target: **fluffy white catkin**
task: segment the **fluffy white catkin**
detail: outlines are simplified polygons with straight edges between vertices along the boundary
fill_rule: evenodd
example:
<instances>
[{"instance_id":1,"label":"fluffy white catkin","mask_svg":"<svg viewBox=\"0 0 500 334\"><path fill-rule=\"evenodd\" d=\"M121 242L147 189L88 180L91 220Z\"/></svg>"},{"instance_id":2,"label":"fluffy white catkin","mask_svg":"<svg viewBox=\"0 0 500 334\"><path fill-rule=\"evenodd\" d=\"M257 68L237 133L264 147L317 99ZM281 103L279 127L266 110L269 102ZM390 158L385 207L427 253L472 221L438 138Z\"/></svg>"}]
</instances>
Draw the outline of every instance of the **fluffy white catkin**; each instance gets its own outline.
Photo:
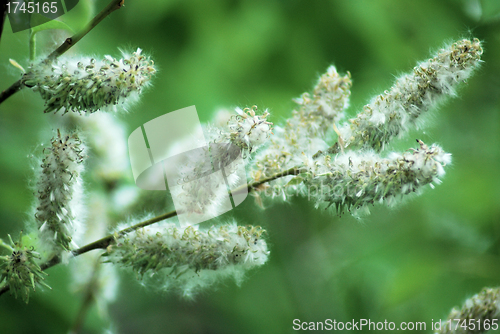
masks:
<instances>
[{"instance_id":1,"label":"fluffy white catkin","mask_svg":"<svg viewBox=\"0 0 500 334\"><path fill-rule=\"evenodd\" d=\"M319 79L311 94L305 93L299 98L294 101L301 106L299 111L295 113L292 122L297 124L297 128L305 128L310 135L316 134L320 136L332 129L332 125L343 119L344 115L344 110L348 107L349 101L351 83L351 76L349 72L343 76L339 74L334 66L330 66L324 74Z\"/></svg>"},{"instance_id":2,"label":"fluffy white catkin","mask_svg":"<svg viewBox=\"0 0 500 334\"><path fill-rule=\"evenodd\" d=\"M241 180L236 171L242 168L245 161L249 161L251 154L266 142L272 130L272 124L266 120L269 115L266 109L262 114L257 114L257 107L241 109L237 108L224 125L219 127L212 126L208 129L209 145L190 154L179 170L180 178L184 183L179 193L173 192L177 199L176 208L186 214L193 214L199 217L206 215L212 217L220 213L220 203L227 198L226 180L232 186ZM223 171L223 174L217 171Z\"/></svg>"},{"instance_id":3,"label":"fluffy white catkin","mask_svg":"<svg viewBox=\"0 0 500 334\"><path fill-rule=\"evenodd\" d=\"M58 117L55 119L61 127L68 129L75 129L85 137L85 142L89 152L91 152L91 158L88 163L93 165L89 169L95 179L104 179L105 182L114 182L121 177L128 176L130 169L130 163L128 157L128 153L126 129L122 121L117 118L115 114L101 112L97 112L84 117L72 112L64 117Z\"/></svg>"},{"instance_id":4,"label":"fluffy white catkin","mask_svg":"<svg viewBox=\"0 0 500 334\"><path fill-rule=\"evenodd\" d=\"M294 192L306 192L309 198L313 189L324 189L320 194L313 195L318 201L334 205L340 214L344 209L360 208L376 201L384 201L390 204L406 193L415 191L424 184L437 180L438 173L429 179L414 169L415 163L431 164L434 172L441 172L449 157L437 145L429 149L424 144L418 152L428 152L423 156L412 162L408 154L398 156L394 154L385 160L377 154L395 137L401 137L408 129L416 126L420 115L436 106L448 96L454 95L456 86L468 78L481 62L482 50L480 40L462 39L439 51L435 57L419 64L412 72L399 78L391 89L376 97L354 118L337 128L336 123L341 120L344 110L347 106L351 86L350 75L340 76L333 66L321 77L311 97L306 93L297 101L301 107L286 122L285 127L276 127L274 136L270 138L271 145L256 157L252 176L255 182L294 168L305 168L310 170L291 181L291 176L278 179L260 187L260 191L273 196L279 195L285 199ZM407 168L393 175L385 172L394 168ZM357 169L360 163L364 166L362 171ZM415 172L412 177L404 175Z\"/></svg>"},{"instance_id":5,"label":"fluffy white catkin","mask_svg":"<svg viewBox=\"0 0 500 334\"><path fill-rule=\"evenodd\" d=\"M476 334L485 333L498 328L500 319L500 289L498 288L484 288L481 292L466 300L461 309L455 308L453 309L446 320L442 322L440 328L434 333L439 334Z\"/></svg>"},{"instance_id":6,"label":"fluffy white catkin","mask_svg":"<svg viewBox=\"0 0 500 334\"><path fill-rule=\"evenodd\" d=\"M138 49L131 55L124 54L122 59L118 60L108 55L101 60L87 57L83 58L68 58L64 56L52 61L46 60L30 67L29 71L23 76L22 82L25 86L30 87L39 92L45 101L45 113L53 111L57 113L60 109L64 114L70 111L81 113L91 113L101 110L108 110L119 104L137 99L142 89L149 84L151 77L156 71L152 60L142 54L142 50Z\"/></svg>"},{"instance_id":7,"label":"fluffy white catkin","mask_svg":"<svg viewBox=\"0 0 500 334\"><path fill-rule=\"evenodd\" d=\"M84 147L77 134L62 135L58 130L57 135L51 140L51 146L44 149L45 156L40 167L42 168L37 185L36 195L38 200L35 216L39 229L39 238L42 245L57 252L61 250L70 250L76 233L81 233L80 224L75 214L79 207L82 188L82 183L80 175L83 169Z\"/></svg>"},{"instance_id":8,"label":"fluffy white catkin","mask_svg":"<svg viewBox=\"0 0 500 334\"><path fill-rule=\"evenodd\" d=\"M266 143L271 133L273 124L267 120L270 114L267 109L261 114L257 114L257 105L250 108L235 108L235 113L229 113L227 121L218 127L211 127L209 130L210 141L216 143L230 143L239 148L243 157L248 158L249 154L253 153L261 146ZM217 114L216 119L220 116Z\"/></svg>"},{"instance_id":9,"label":"fluffy white catkin","mask_svg":"<svg viewBox=\"0 0 500 334\"><path fill-rule=\"evenodd\" d=\"M256 157L256 169L253 173L256 180L282 171L301 164L319 150L328 147L326 143L328 133L333 131L333 125L344 117L343 111L348 107L351 83L350 74L342 76L337 72L334 66L330 66L325 73L319 79L311 94L305 93L299 98L294 101L300 105L299 111L294 111L292 117L287 120L284 127L275 127L274 134L270 140L271 144Z\"/></svg>"},{"instance_id":10,"label":"fluffy white catkin","mask_svg":"<svg viewBox=\"0 0 500 334\"><path fill-rule=\"evenodd\" d=\"M254 267L262 265L267 261L268 254L266 242L262 238L263 228L250 226L245 227L232 224L201 230L198 225L183 228L177 227L173 224L169 224L163 227L150 226L126 235L116 237L116 244L109 247L104 255L107 261L132 268L141 277L148 282L152 280L166 290L175 290L188 297L200 290L228 277L232 277L239 283L246 271Z\"/></svg>"},{"instance_id":11,"label":"fluffy white catkin","mask_svg":"<svg viewBox=\"0 0 500 334\"><path fill-rule=\"evenodd\" d=\"M471 40L463 39L452 44L446 48L440 50L435 57L419 64L414 68L412 73L406 74L397 79L396 83L391 89L376 97L369 104L365 106L363 111L339 129L340 136L344 143L339 142L331 149L330 153L337 153L341 151L340 144L351 149L360 148L369 148L379 151L393 138L401 135L414 125L421 114L433 108L447 97L455 94L455 87L470 76L480 63L480 58L483 52L480 41L476 39Z\"/></svg>"},{"instance_id":12,"label":"fluffy white catkin","mask_svg":"<svg viewBox=\"0 0 500 334\"><path fill-rule=\"evenodd\" d=\"M309 196L315 198L318 204L327 202L328 206L334 205L338 214L342 214L344 210L357 210L378 202L393 205L405 195L419 191L424 186L433 182L439 183L439 177L444 175L443 166L451 162L451 155L445 152L437 145L428 146L419 140L420 148L403 154L391 153L388 158L382 158L374 153L358 153L350 152L335 158L327 156L320 160L310 168L310 172L303 174L304 179L303 190L308 192Z\"/></svg>"}]
</instances>

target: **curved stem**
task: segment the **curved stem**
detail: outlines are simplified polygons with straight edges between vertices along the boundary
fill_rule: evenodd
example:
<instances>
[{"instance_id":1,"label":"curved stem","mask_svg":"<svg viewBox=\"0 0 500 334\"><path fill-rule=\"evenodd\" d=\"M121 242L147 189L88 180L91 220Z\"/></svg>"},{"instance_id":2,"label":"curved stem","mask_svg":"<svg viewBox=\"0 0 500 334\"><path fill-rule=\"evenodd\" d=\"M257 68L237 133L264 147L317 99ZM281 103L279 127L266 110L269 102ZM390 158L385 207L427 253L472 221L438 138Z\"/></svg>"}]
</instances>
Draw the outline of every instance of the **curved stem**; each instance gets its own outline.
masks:
<instances>
[{"instance_id":1,"label":"curved stem","mask_svg":"<svg viewBox=\"0 0 500 334\"><path fill-rule=\"evenodd\" d=\"M257 181L254 182L249 185L248 186L248 190L250 191L255 188L262 184L269 182L282 177L287 176L293 175L297 175L306 170L304 167L298 166L300 167L293 167L289 169L279 173L277 173L261 180Z\"/></svg>"},{"instance_id":2,"label":"curved stem","mask_svg":"<svg viewBox=\"0 0 500 334\"><path fill-rule=\"evenodd\" d=\"M21 80L18 80L8 88L1 92L0 95L0 103L1 103L7 99L9 97L19 91L22 87Z\"/></svg>"},{"instance_id":3,"label":"curved stem","mask_svg":"<svg viewBox=\"0 0 500 334\"><path fill-rule=\"evenodd\" d=\"M122 235L132 232L146 226L151 225L160 221L177 216L179 212L174 210L129 227L115 233L93 242L71 252L74 257L96 249L105 249L112 244L116 237ZM289 169L258 181L255 181L245 186L235 189L232 193L234 194L239 192L246 188L249 192L261 185L279 178L292 175L297 175L303 171L304 167L293 167ZM61 258L58 256L54 256L55 257L39 266L43 271L61 262ZM9 286L6 286L0 289L0 295L9 290Z\"/></svg>"},{"instance_id":4,"label":"curved stem","mask_svg":"<svg viewBox=\"0 0 500 334\"><path fill-rule=\"evenodd\" d=\"M304 171L304 167L293 167L289 169L282 172L277 173L270 176L257 181L255 181L250 184L238 187L233 191L232 192L233 195L241 192L246 188L248 192L249 192L261 185L279 178L292 175L297 175Z\"/></svg>"},{"instance_id":5,"label":"curved stem","mask_svg":"<svg viewBox=\"0 0 500 334\"><path fill-rule=\"evenodd\" d=\"M112 0L109 4L88 23L86 27L72 36L68 38L55 50L46 58L46 60L50 59L51 60L55 59L67 51L89 32L96 26L106 17L114 11L121 8L124 4L124 0ZM20 80L18 80L8 88L0 93L0 103L1 103L14 94L23 88Z\"/></svg>"},{"instance_id":6,"label":"curved stem","mask_svg":"<svg viewBox=\"0 0 500 334\"><path fill-rule=\"evenodd\" d=\"M114 11L121 8L124 4L124 0L112 0L107 6L88 23L86 27L72 36L66 39L64 43L60 46L47 57L49 59L54 59L58 57L64 53L68 50L89 32L96 26L106 17Z\"/></svg>"},{"instance_id":7,"label":"curved stem","mask_svg":"<svg viewBox=\"0 0 500 334\"><path fill-rule=\"evenodd\" d=\"M137 224L110 235L91 243L76 250L71 252L75 256L77 256L92 250L99 249L104 249L112 243L116 236L124 235L131 232L143 227L150 225L163 220L174 217L178 215L177 211L174 210L169 212Z\"/></svg>"},{"instance_id":8,"label":"curved stem","mask_svg":"<svg viewBox=\"0 0 500 334\"><path fill-rule=\"evenodd\" d=\"M104 249L112 243L116 236L124 235L131 232L166 219L177 216L180 212L174 210L129 227L91 243L71 252L73 256L77 256L92 250L99 249ZM236 189L231 193L235 194L242 190L246 187L249 192L260 185L285 176L296 175L302 171L302 168L298 167L294 167L271 176Z\"/></svg>"}]
</instances>

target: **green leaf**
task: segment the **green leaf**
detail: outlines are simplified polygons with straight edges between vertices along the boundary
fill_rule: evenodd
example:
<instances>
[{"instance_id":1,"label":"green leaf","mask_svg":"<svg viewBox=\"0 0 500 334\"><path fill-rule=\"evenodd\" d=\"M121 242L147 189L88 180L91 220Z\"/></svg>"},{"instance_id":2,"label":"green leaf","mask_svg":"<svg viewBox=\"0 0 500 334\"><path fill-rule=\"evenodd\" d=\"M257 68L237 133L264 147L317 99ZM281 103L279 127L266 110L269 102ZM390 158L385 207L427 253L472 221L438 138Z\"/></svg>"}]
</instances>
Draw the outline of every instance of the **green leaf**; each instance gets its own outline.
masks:
<instances>
[{"instance_id":1,"label":"green leaf","mask_svg":"<svg viewBox=\"0 0 500 334\"><path fill-rule=\"evenodd\" d=\"M65 23L61 21L55 20L51 20L47 22L44 21L48 20L43 16L38 14L33 14L31 21L32 25L37 25L31 29L31 36L32 36L41 31L53 29L66 30L72 33L74 33L73 29L70 27ZM44 22L46 23L40 24L38 23Z\"/></svg>"},{"instance_id":2,"label":"green leaf","mask_svg":"<svg viewBox=\"0 0 500 334\"><path fill-rule=\"evenodd\" d=\"M301 184L304 180L305 179L300 176L299 176L292 178L287 184L286 186L290 186L297 185Z\"/></svg>"},{"instance_id":3,"label":"green leaf","mask_svg":"<svg viewBox=\"0 0 500 334\"><path fill-rule=\"evenodd\" d=\"M58 19L70 25L75 31L79 31L84 28L87 23L93 18L94 14L95 1L79 1L78 6L71 9L63 15L61 15Z\"/></svg>"}]
</instances>

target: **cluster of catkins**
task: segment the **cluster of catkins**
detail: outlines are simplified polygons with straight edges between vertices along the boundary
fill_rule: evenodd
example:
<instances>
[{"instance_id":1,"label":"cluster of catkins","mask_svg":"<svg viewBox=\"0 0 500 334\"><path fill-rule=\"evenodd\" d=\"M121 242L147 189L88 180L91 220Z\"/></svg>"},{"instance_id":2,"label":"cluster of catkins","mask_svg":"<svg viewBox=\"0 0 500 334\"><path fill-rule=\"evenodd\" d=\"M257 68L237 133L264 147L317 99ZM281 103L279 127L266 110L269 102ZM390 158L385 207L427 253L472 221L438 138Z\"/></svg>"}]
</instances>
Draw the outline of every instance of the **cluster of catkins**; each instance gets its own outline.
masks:
<instances>
[{"instance_id":1,"label":"cluster of catkins","mask_svg":"<svg viewBox=\"0 0 500 334\"><path fill-rule=\"evenodd\" d=\"M441 50L435 57L416 66L412 72L399 78L391 89L376 97L353 119L344 122L344 111L348 106L351 83L350 74L341 76L332 65L319 79L311 94L306 93L296 100L299 107L282 126L272 127L267 110L259 114L256 108L236 109L236 113L220 112L215 123L207 128L209 143L181 168L179 182L183 182L176 207L179 213L215 213L222 197L227 197L228 188L238 180L237 171L245 164L252 164L248 189L256 195L270 191L272 196L300 193L315 198L317 205L333 206L339 214L347 210L353 212L375 203L383 202L392 205L407 194L418 192L427 184L438 183L451 156L435 144L429 146L418 140L418 147L403 153L384 153L384 148L394 138L403 136L411 128L416 126L420 116L437 105L447 96L453 95L458 84L467 79L480 62L482 49L479 41L463 39ZM228 276L240 281L244 271L266 263L269 252L260 227L230 224L203 229L198 225L162 223L131 231L116 231L114 240L100 256L107 262L129 267L147 282L155 281L163 288L176 290L187 296ZM29 72L23 75L22 83L40 93L46 104L46 111L82 114L91 114L99 110L113 109L136 97L149 82L155 71L153 62L139 50L119 61L107 55L101 62L94 59L62 58L31 66ZM76 210L80 201L82 164L87 152L77 134L57 132L43 158L36 192L38 200L35 216L38 234L46 259L71 253L86 234L83 215ZM12 255L0 258L0 284L7 285L17 294L21 294L27 299L29 288L42 281L43 276L36 262L38 254L19 242L10 247ZM103 180L112 184L117 174L124 172L121 164L100 164ZM224 181L207 177L205 182L189 183L212 174L221 169ZM99 151L98 134L93 133L90 148ZM89 213L88 217L105 220L105 211ZM105 156L113 153L103 149Z\"/></svg>"},{"instance_id":2,"label":"cluster of catkins","mask_svg":"<svg viewBox=\"0 0 500 334\"><path fill-rule=\"evenodd\" d=\"M401 76L390 90L374 98L358 115L339 126L335 123L342 121L350 92L350 74L341 77L332 66L319 80L311 95L307 94L296 100L300 107L287 122L283 128L275 127L270 146L257 155L252 177L257 181L297 166L301 167L299 175L294 178L289 177L274 181L267 187L261 187L262 192L285 197L290 194L301 193L316 200L317 205L325 204L336 208L338 215L347 210L354 212L367 209L368 204L383 202L392 205L406 194L419 192L426 184L439 183L439 179L444 173L443 167L451 161L451 155L445 152L437 145L428 146L418 139L419 147L411 152L382 154L384 148L392 139L403 136L409 129L418 125L419 116L435 107L448 96L453 96L457 85L468 78L479 64L482 50L479 40L463 39L441 50L435 57L417 65L411 73Z\"/></svg>"},{"instance_id":3,"label":"cluster of catkins","mask_svg":"<svg viewBox=\"0 0 500 334\"><path fill-rule=\"evenodd\" d=\"M45 112L73 112L58 124L64 128L75 128L79 131L57 131L39 164L35 193L37 199L34 213L38 254L33 248L21 248L21 243L6 247L13 254L0 258L0 288L7 286L16 294L28 300L30 288L35 289L35 284L43 284L43 273L36 261L51 261L61 257L64 263L83 242L88 243L105 236L110 219L123 204L123 198L131 195L130 191L118 200L113 188L118 180L129 171L126 150L122 145L114 145L121 140L125 143L123 126L105 114L93 114L97 111L115 110L136 99L155 73L154 63L139 50L118 60L106 55L100 62L94 58L63 57L44 61L31 67L22 77L22 84L38 92L45 101ZM113 296L108 292L116 289L116 283L111 282L116 276L109 263L130 267L150 282L155 281L163 288L178 291L187 296L226 277L232 277L240 283L245 271L266 262L268 254L266 243L262 238L263 228L250 226L244 227L232 223L206 229L195 226L158 225L125 233L115 231L115 240L98 259L92 254L85 254L74 261L75 291L91 285L93 298L99 300L99 293L110 294L103 299L112 300ZM268 114L258 115L255 108L238 109L222 127L209 129L210 142L201 157L190 162L183 170L182 178L188 180L203 171L208 174L215 165L224 170L230 180L237 178L233 173L243 166L231 165L236 156L248 161L252 153L269 138L272 124L266 121ZM183 187L185 200L182 207L184 211L211 211L227 191L220 182L209 182L201 187ZM95 171L92 176L103 182L111 201L98 191L87 189L89 205L85 208L82 204L83 184L82 175L88 154L100 161L92 161ZM135 187L130 201L141 201ZM81 137L87 137L85 145Z\"/></svg>"}]
</instances>

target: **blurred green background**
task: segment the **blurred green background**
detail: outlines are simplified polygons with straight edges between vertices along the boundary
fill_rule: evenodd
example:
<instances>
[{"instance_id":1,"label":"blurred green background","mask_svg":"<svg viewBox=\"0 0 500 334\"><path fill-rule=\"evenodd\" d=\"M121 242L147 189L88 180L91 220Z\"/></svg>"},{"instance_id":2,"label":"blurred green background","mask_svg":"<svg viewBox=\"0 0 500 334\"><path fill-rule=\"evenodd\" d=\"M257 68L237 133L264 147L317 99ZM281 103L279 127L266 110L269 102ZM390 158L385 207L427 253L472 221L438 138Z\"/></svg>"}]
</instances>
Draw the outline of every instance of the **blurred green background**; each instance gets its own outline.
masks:
<instances>
[{"instance_id":1,"label":"blurred green background","mask_svg":"<svg viewBox=\"0 0 500 334\"><path fill-rule=\"evenodd\" d=\"M289 203L266 203L267 209L261 210L250 196L238 208L221 218L227 220L233 217L241 224L263 225L267 230L271 256L266 265L250 273L240 288L230 281L202 293L193 301L186 301L173 294L161 293L138 285L133 274L122 273L117 301L110 306L110 318L117 333L292 333L292 320L312 321L366 319L399 322L424 321L429 333L431 319L445 318L451 309L486 286L500 286L500 0L354 0L210 0L125 0L125 7L109 16L70 51L75 54L119 56L118 48L130 50L140 47L154 59L159 69L153 85L129 111L116 116L128 124L127 134L142 124L167 112L195 104L202 121L209 121L218 107L257 106L271 110L273 123L281 124L295 106L291 100L309 89L331 63L342 73L351 71L353 83L349 115L354 116L371 97L389 88L397 75L408 71L446 43L465 37L477 37L484 42L483 66L459 91L459 97L449 101L429 116L425 130L414 131L391 147L400 151L415 146L415 138L441 145L454 156L442 184L392 209L376 205L371 215L359 222L347 214L339 218L331 213L316 209L305 198L292 198ZM48 134L57 115L44 115L40 96L26 89L0 104L0 238L18 234L28 217L33 201L32 191L26 186L33 177L28 157ZM28 305L8 294L0 296L0 333L65 333L72 326L83 297L69 292L69 272L63 265L48 269L47 282L55 289L33 294ZM26 31L13 34L7 21L0 45L0 90L4 90L21 76L8 62L11 57L26 68L28 64L28 35ZM77 30L87 21L94 5L98 12L108 1L80 1L78 6L61 19ZM81 333L102 333L111 323L92 307ZM58 32L40 39L38 53L51 52L68 35Z\"/></svg>"}]
</instances>

